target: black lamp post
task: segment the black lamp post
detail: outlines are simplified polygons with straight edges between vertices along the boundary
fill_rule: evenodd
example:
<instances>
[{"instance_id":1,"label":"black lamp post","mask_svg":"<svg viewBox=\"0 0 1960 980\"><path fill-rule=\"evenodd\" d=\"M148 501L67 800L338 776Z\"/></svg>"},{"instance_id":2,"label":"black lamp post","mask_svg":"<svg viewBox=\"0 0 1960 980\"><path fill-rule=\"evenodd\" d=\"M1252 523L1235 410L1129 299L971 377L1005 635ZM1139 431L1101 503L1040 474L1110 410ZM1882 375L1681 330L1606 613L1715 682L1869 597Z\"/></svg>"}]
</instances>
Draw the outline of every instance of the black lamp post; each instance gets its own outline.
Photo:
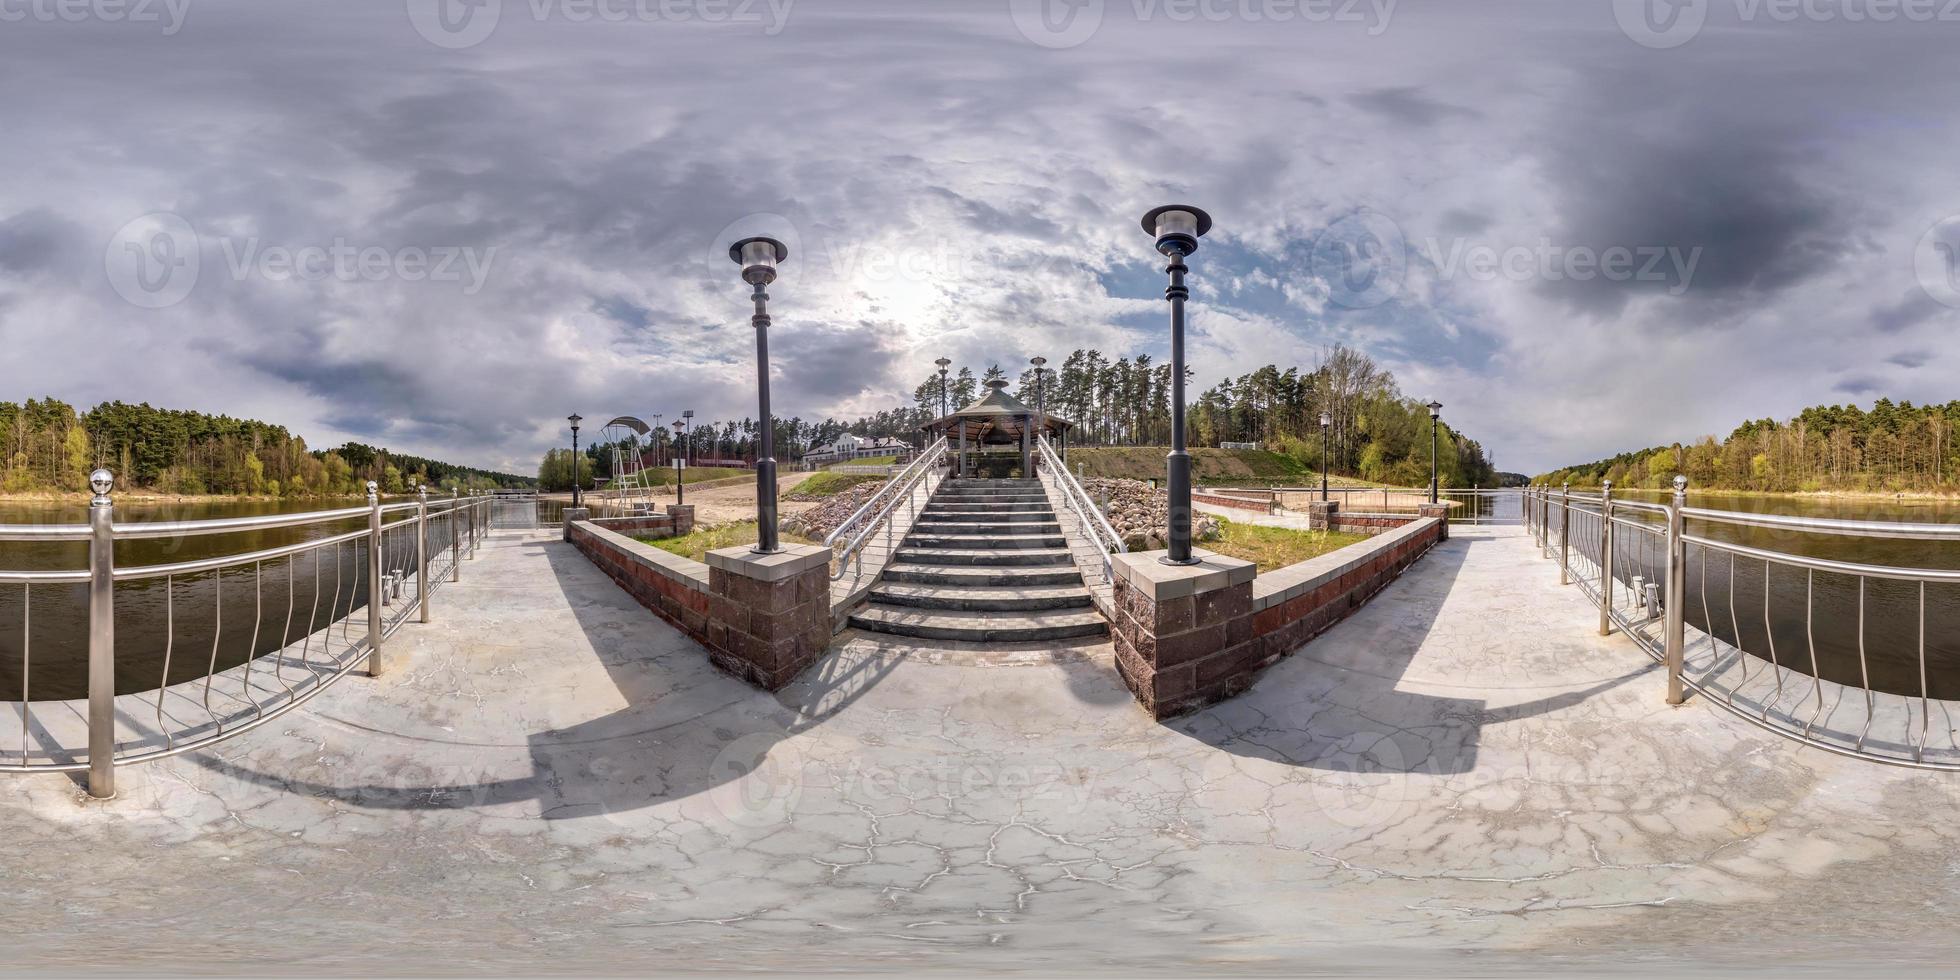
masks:
<instances>
[{"instance_id":1,"label":"black lamp post","mask_svg":"<svg viewBox=\"0 0 1960 980\"><path fill-rule=\"evenodd\" d=\"M1037 412L1041 418L1044 434L1046 420L1044 390L1043 380L1045 368L1045 357L1036 356L1029 359L1035 370Z\"/></svg>"},{"instance_id":2,"label":"black lamp post","mask_svg":"<svg viewBox=\"0 0 1960 980\"><path fill-rule=\"evenodd\" d=\"M1319 422L1322 433L1322 501L1326 503L1329 499L1328 468L1328 436L1332 421L1330 413L1323 410L1319 416Z\"/></svg>"},{"instance_id":3,"label":"black lamp post","mask_svg":"<svg viewBox=\"0 0 1960 980\"><path fill-rule=\"evenodd\" d=\"M773 457L774 427L771 409L767 335L772 318L768 315L766 286L776 279L776 266L787 258L788 250L782 242L767 237L754 237L736 243L728 250L731 260L742 266L742 279L753 287L754 313L752 317L756 338L760 427L756 459L758 506L758 544L752 549L755 554L773 554L782 551L779 543L776 462Z\"/></svg>"},{"instance_id":4,"label":"black lamp post","mask_svg":"<svg viewBox=\"0 0 1960 980\"><path fill-rule=\"evenodd\" d=\"M683 419L676 419L671 425L674 431L675 445L672 455L676 478L677 505L684 505L684 466L685 452L682 442L684 423Z\"/></svg>"},{"instance_id":5,"label":"black lamp post","mask_svg":"<svg viewBox=\"0 0 1960 980\"><path fill-rule=\"evenodd\" d=\"M1188 268L1182 260L1198 248L1198 239L1209 231L1213 221L1207 213L1194 207L1174 205L1153 209L1142 218L1143 229L1156 237L1156 249L1171 260L1166 270L1171 279L1165 294L1172 307L1172 372L1174 378L1172 404L1172 448L1167 457L1167 479L1169 498L1168 554L1160 560L1167 564L1188 565L1199 562L1191 553L1191 493L1190 460L1186 445L1184 388L1185 382L1184 338L1185 304L1189 292L1183 281Z\"/></svg>"},{"instance_id":6,"label":"black lamp post","mask_svg":"<svg viewBox=\"0 0 1960 980\"><path fill-rule=\"evenodd\" d=\"M1438 502L1439 496L1439 482L1438 452L1441 402L1433 401L1427 405L1432 421L1432 477L1430 491L1430 503L1434 504Z\"/></svg>"},{"instance_id":7,"label":"black lamp post","mask_svg":"<svg viewBox=\"0 0 1960 980\"><path fill-rule=\"evenodd\" d=\"M691 465L695 461L692 455L691 424L695 413L692 409L682 412L683 421L686 425L685 438L686 461Z\"/></svg>"},{"instance_id":8,"label":"black lamp post","mask_svg":"<svg viewBox=\"0 0 1960 980\"><path fill-rule=\"evenodd\" d=\"M578 433L582 417L575 413L567 417L571 426L573 455L571 459L572 506L577 507L580 501L580 479L578 475Z\"/></svg>"},{"instance_id":9,"label":"black lamp post","mask_svg":"<svg viewBox=\"0 0 1960 980\"><path fill-rule=\"evenodd\" d=\"M934 362L938 368L941 382L940 389L940 405L942 418L949 414L948 400L949 399L947 373L951 360L942 356Z\"/></svg>"}]
</instances>

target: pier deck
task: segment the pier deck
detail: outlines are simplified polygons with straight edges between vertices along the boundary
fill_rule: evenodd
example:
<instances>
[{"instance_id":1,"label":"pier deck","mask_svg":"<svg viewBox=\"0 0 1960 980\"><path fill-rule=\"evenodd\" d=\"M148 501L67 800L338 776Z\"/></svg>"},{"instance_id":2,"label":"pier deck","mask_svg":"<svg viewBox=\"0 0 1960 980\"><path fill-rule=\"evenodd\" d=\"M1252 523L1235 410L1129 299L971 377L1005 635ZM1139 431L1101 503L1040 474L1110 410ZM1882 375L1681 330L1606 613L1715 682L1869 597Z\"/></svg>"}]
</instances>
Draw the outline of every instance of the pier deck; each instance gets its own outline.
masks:
<instances>
[{"instance_id":1,"label":"pier deck","mask_svg":"<svg viewBox=\"0 0 1960 980\"><path fill-rule=\"evenodd\" d=\"M446 615L391 639L390 674L349 678L288 718L208 751L123 770L118 800L92 804L66 776L17 777L4 783L6 967L449 972L660 969L1004 969L1188 973L1209 963L1278 970L1470 968L1651 969L1661 961L1940 964L1955 943L1940 911L1954 902L1954 778L1833 756L1783 740L1707 704L1664 705L1660 670L1627 639L1596 637L1597 612L1511 529L1460 530L1372 603L1270 671L1248 695L1163 725L1152 723L1115 676L1106 644L971 648L845 633L833 654L784 692L765 695L713 670L697 646L644 611L572 548L544 536L498 535L444 596Z\"/></svg>"}]
</instances>

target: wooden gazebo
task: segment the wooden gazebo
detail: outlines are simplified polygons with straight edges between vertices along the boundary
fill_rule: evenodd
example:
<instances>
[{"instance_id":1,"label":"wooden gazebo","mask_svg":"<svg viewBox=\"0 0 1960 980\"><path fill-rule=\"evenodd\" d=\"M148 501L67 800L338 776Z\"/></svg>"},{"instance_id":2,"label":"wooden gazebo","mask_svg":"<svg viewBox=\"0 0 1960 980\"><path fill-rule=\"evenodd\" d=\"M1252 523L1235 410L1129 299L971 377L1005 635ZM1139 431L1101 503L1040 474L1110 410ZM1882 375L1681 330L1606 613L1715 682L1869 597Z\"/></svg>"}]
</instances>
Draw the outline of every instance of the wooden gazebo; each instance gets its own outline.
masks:
<instances>
[{"instance_id":1,"label":"wooden gazebo","mask_svg":"<svg viewBox=\"0 0 1960 980\"><path fill-rule=\"evenodd\" d=\"M1005 380L987 381L989 392L973 404L930 422L923 427L929 434L946 436L955 453L955 476L965 477L972 471L970 453L996 455L999 450L989 453L989 447L1018 447L1021 475L1031 478L1035 471L1033 437L1036 432L1045 432L1058 440L1058 449L1065 448L1067 431L1074 424L1055 416L1039 412L1007 392Z\"/></svg>"}]
</instances>

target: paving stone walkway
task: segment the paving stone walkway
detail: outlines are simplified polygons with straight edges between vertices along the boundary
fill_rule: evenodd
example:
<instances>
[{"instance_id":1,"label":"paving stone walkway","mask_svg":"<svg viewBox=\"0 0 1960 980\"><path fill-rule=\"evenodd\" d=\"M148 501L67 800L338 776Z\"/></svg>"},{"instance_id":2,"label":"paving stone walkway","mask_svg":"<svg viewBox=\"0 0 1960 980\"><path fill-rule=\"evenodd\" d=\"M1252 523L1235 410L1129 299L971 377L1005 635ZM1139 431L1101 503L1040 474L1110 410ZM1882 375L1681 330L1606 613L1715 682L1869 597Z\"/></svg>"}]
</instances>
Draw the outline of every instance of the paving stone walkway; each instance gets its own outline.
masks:
<instances>
[{"instance_id":1,"label":"paving stone walkway","mask_svg":"<svg viewBox=\"0 0 1960 980\"><path fill-rule=\"evenodd\" d=\"M837 651L784 693L764 695L710 669L697 647L640 609L570 547L542 537L499 536L440 597L436 623L399 632L391 675L348 679L294 715L209 751L123 772L121 799L87 804L66 777L5 777L0 819L9 853L0 876L6 966L216 972L680 972L730 969L1179 973L1213 970L1655 971L1678 961L1719 968L1830 960L1844 969L1942 969L1954 953L1956 780L1807 751L1709 705L1665 706L1659 672L1628 641L1594 636L1595 614L1514 531L1459 532L1359 613L1272 670L1249 695L1164 726L1150 722L1117 680L1102 644L908 648L892 638L846 633Z\"/></svg>"}]
</instances>

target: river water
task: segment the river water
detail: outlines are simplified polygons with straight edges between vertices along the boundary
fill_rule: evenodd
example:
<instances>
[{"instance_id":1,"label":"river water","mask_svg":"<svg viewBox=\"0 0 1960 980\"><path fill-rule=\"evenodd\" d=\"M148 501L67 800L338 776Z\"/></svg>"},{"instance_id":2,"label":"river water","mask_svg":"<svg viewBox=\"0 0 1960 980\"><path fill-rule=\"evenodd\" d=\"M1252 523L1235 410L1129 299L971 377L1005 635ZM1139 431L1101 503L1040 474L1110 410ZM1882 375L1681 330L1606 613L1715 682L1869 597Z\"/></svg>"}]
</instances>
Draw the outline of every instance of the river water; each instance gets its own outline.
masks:
<instances>
[{"instance_id":1,"label":"river water","mask_svg":"<svg viewBox=\"0 0 1960 980\"><path fill-rule=\"evenodd\" d=\"M1868 675L1872 689L1910 696L1922 694L1920 657L1923 613L1926 691L1934 698L1960 699L1960 585L1920 583L1808 570L1733 555L1720 549L1689 548L1684 612L1689 625L1787 669L1862 688ZM1689 521L1689 534L1766 550L1859 564L1920 569L1960 569L1960 542L1866 538ZM1753 495L1691 495L1691 507L1804 517L1927 523L1960 523L1960 501L1855 499ZM1615 540L1622 580L1637 572L1650 581L1663 581L1664 553L1650 535L1626 533ZM1597 562L1597 522L1575 522L1574 547ZM1617 498L1664 503L1667 493L1616 493Z\"/></svg>"},{"instance_id":2,"label":"river water","mask_svg":"<svg viewBox=\"0 0 1960 980\"><path fill-rule=\"evenodd\" d=\"M320 663L365 633L366 545L358 540L285 559L191 575L116 583L117 692L135 693L203 677L312 636L305 656ZM24 688L35 702L86 697L87 589L86 584L0 585L0 700L21 700ZM199 536L121 541L116 548L117 568L166 564L259 551L365 528L364 516L327 524ZM222 501L187 503L118 503L117 523L198 520L337 509L360 505L353 501ZM84 542L0 543L0 570L85 570L89 548ZM87 522L86 504L0 503L0 524L78 524ZM413 567L410 536L393 534L383 567ZM347 631L324 632L327 622L352 615Z\"/></svg>"}]
</instances>

